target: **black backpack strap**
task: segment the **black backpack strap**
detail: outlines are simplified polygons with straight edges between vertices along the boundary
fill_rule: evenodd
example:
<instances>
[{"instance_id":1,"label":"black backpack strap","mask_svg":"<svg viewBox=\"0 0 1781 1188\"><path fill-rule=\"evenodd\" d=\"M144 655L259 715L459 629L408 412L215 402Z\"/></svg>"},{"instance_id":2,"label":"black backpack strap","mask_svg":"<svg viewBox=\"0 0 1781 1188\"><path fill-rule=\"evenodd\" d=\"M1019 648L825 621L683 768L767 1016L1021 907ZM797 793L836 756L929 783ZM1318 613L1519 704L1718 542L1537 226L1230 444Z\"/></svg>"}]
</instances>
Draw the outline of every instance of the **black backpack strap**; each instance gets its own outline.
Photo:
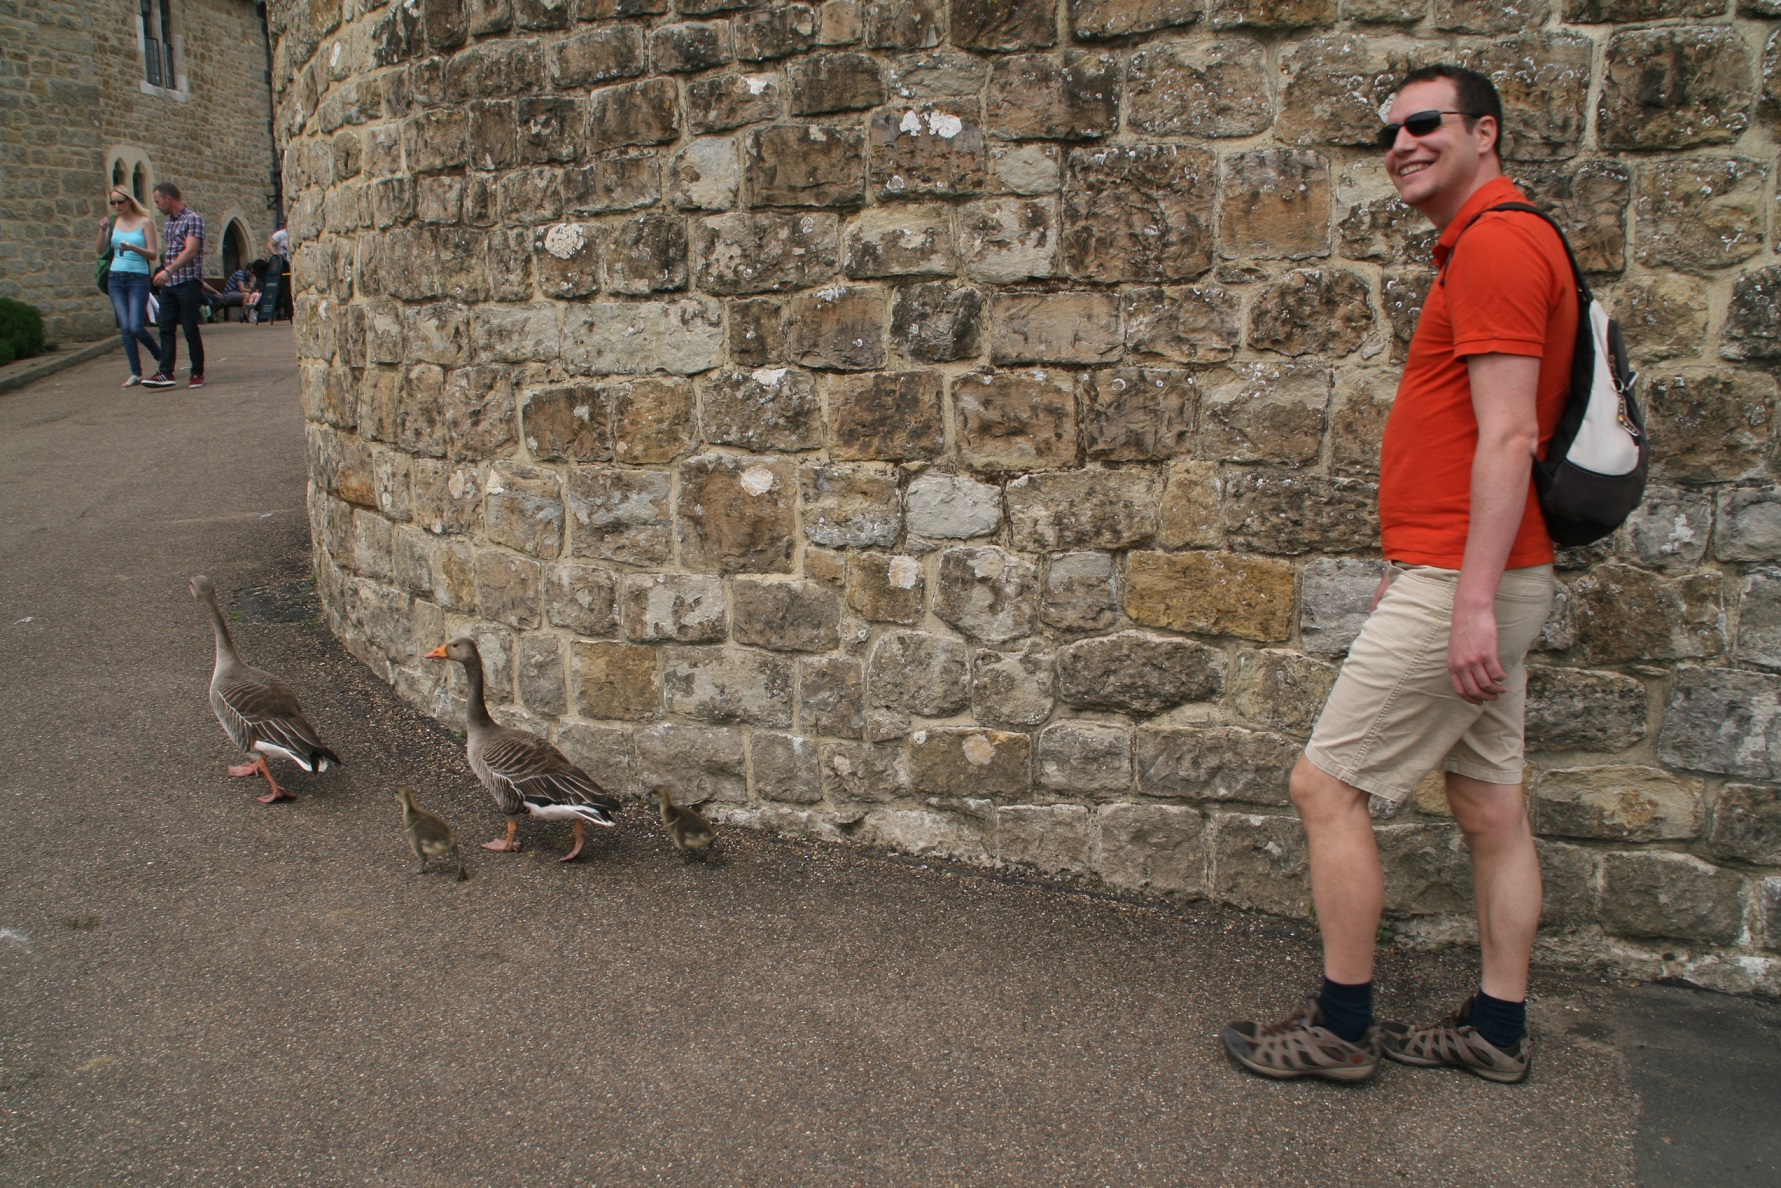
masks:
<instances>
[{"instance_id":1,"label":"black backpack strap","mask_svg":"<svg viewBox=\"0 0 1781 1188\"><path fill-rule=\"evenodd\" d=\"M1501 211L1512 211L1530 213L1542 219L1558 233L1570 263L1583 308L1587 309L1593 298L1589 285L1562 228L1546 213L1533 205L1523 202L1506 202L1488 208L1480 212L1467 222L1455 238L1446 263L1440 270L1439 283L1444 286L1447 270L1450 266L1459 241L1467 230L1486 214Z\"/></svg>"}]
</instances>

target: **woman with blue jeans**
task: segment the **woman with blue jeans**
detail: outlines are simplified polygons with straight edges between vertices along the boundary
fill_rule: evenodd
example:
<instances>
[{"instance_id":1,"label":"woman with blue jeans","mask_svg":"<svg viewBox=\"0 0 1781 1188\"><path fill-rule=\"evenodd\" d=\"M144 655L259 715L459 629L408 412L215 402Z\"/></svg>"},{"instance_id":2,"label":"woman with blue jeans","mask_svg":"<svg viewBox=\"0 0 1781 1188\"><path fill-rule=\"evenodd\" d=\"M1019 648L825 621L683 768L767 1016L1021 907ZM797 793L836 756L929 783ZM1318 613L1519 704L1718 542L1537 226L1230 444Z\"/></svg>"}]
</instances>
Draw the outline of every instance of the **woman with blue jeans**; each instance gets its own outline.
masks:
<instances>
[{"instance_id":1,"label":"woman with blue jeans","mask_svg":"<svg viewBox=\"0 0 1781 1188\"><path fill-rule=\"evenodd\" d=\"M131 373L122 386L127 388L142 383L139 343L147 345L152 359L158 356L158 344L145 328L151 261L157 253L155 226L145 209L123 189L112 189L107 199L115 217L100 222L95 254L103 254L108 245L114 254L107 276L107 287L122 336Z\"/></svg>"}]
</instances>

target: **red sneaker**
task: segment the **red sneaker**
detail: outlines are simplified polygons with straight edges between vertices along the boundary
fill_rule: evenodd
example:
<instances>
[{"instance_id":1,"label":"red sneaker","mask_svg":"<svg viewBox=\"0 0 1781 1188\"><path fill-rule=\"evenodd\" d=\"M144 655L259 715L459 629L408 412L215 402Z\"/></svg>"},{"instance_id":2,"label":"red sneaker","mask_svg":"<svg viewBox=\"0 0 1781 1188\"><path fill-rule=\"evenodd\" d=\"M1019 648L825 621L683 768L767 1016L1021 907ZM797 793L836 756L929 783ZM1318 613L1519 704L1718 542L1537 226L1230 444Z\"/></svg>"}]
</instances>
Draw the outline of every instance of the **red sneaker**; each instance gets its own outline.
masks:
<instances>
[{"instance_id":1,"label":"red sneaker","mask_svg":"<svg viewBox=\"0 0 1781 1188\"><path fill-rule=\"evenodd\" d=\"M203 373L191 373L188 383L188 388L200 388L204 386L205 380Z\"/></svg>"}]
</instances>

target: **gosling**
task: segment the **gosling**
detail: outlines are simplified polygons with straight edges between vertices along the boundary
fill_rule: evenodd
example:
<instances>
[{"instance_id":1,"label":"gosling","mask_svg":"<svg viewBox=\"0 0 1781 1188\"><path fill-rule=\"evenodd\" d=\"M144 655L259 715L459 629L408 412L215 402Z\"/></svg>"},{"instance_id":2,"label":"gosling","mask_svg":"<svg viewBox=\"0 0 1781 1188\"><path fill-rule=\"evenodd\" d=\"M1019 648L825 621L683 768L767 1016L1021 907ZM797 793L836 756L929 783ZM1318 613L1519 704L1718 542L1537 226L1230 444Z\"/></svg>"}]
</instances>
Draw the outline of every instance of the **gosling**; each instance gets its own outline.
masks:
<instances>
[{"instance_id":1,"label":"gosling","mask_svg":"<svg viewBox=\"0 0 1781 1188\"><path fill-rule=\"evenodd\" d=\"M457 845L453 829L445 820L415 806L412 788L402 787L394 794L403 806L403 828L411 849L420 861L414 874L425 874L428 859L432 857L450 857L456 860L455 881L464 881L467 875L462 856Z\"/></svg>"},{"instance_id":2,"label":"gosling","mask_svg":"<svg viewBox=\"0 0 1781 1188\"><path fill-rule=\"evenodd\" d=\"M674 846L688 859L695 857L705 860L716 838L714 828L701 814L692 809L673 804L668 787L658 785L655 789L662 821Z\"/></svg>"}]
</instances>

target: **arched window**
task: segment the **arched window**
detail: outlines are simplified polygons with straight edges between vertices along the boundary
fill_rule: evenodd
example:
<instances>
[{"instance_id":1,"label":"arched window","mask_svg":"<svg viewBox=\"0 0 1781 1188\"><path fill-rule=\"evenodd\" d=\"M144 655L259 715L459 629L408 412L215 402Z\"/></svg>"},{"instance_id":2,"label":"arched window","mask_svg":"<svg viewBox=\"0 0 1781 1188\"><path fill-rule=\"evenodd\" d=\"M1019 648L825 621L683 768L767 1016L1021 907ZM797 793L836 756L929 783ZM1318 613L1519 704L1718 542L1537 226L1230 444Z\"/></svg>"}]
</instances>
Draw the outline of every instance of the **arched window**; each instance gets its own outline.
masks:
<instances>
[{"instance_id":1,"label":"arched window","mask_svg":"<svg viewBox=\"0 0 1781 1188\"><path fill-rule=\"evenodd\" d=\"M243 267L249 258L249 241L246 229L239 219L231 219L225 231L222 242L222 254L223 274L226 278Z\"/></svg>"},{"instance_id":2,"label":"arched window","mask_svg":"<svg viewBox=\"0 0 1781 1188\"><path fill-rule=\"evenodd\" d=\"M121 158L113 162L111 177L111 184L113 188L124 188L126 180L126 168Z\"/></svg>"},{"instance_id":3,"label":"arched window","mask_svg":"<svg viewBox=\"0 0 1781 1188\"><path fill-rule=\"evenodd\" d=\"M173 0L139 0L142 31L146 81L151 85L172 88L178 87L175 61L174 24L172 10Z\"/></svg>"},{"instance_id":4,"label":"arched window","mask_svg":"<svg viewBox=\"0 0 1781 1188\"><path fill-rule=\"evenodd\" d=\"M149 192L151 188L146 169L145 164L139 162L134 169L131 181L131 191L136 200L145 206L150 204Z\"/></svg>"}]
</instances>

